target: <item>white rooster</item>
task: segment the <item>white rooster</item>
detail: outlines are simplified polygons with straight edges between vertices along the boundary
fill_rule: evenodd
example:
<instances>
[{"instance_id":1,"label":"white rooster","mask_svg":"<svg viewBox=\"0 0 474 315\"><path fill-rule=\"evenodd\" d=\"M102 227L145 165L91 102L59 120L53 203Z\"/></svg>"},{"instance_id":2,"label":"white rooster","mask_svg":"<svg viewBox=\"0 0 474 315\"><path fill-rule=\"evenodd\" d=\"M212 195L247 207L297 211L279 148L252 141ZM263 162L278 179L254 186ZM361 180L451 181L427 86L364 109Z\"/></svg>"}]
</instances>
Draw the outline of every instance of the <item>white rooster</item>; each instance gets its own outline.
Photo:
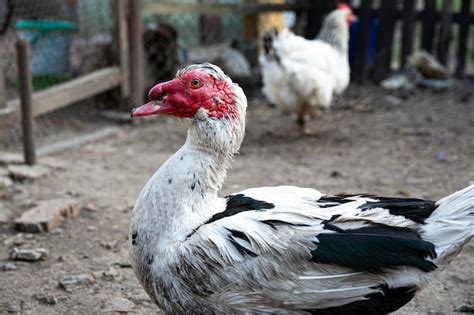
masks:
<instances>
[{"instance_id":1,"label":"white rooster","mask_svg":"<svg viewBox=\"0 0 474 315\"><path fill-rule=\"evenodd\" d=\"M281 107L286 111L297 111L297 122L305 134L311 134L310 130L305 127L305 113L313 114L316 109L326 109L330 107L334 94L340 94L347 88L350 78L350 71L348 57L349 26L354 18L351 8L346 4L340 4L337 9L331 12L324 20L321 30L315 40L308 40L285 29L278 33L275 29L265 35L264 42L264 52L260 55L259 60L262 69L263 85L263 92L269 102Z\"/></svg>"},{"instance_id":2,"label":"white rooster","mask_svg":"<svg viewBox=\"0 0 474 315\"><path fill-rule=\"evenodd\" d=\"M325 195L314 189L289 186L254 188L224 197L218 195L234 156L238 151L244 136L247 101L242 89L213 64L190 65L179 71L175 79L152 87L149 96L152 101L132 111L132 116L167 115L183 118L192 123L185 144L158 169L142 190L133 209L129 234L129 248L132 267L138 279L153 301L167 314L380 314L394 311L410 301L416 293L452 260L474 234L474 184L436 202L427 200L381 197L370 195Z\"/></svg>"}]
</instances>

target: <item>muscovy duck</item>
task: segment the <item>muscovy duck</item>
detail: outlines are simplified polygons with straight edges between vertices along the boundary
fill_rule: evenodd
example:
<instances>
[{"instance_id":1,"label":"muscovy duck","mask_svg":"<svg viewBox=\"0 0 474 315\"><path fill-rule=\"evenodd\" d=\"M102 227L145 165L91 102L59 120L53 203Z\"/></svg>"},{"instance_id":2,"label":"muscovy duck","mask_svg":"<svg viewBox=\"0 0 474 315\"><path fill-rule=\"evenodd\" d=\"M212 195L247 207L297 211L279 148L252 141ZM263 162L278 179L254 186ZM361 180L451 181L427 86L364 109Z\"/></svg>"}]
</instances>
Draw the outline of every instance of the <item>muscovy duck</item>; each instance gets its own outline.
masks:
<instances>
[{"instance_id":1,"label":"muscovy duck","mask_svg":"<svg viewBox=\"0 0 474 315\"><path fill-rule=\"evenodd\" d=\"M291 314L305 314L358 313L371 314L392 312L410 301L414 295L454 258L473 235L474 184L436 202L426 200L380 197L372 195L326 195L314 189L289 186L253 188L222 198L218 194L234 155L238 150L244 136L247 100L242 90L216 66L209 64L197 64L180 69L173 80L153 86L149 94L150 102L133 110L132 116L169 115L186 119L192 122L185 144L159 168L142 190L133 209L129 234L129 247L132 266L139 281L154 302L168 314L268 313Z\"/></svg>"}]
</instances>

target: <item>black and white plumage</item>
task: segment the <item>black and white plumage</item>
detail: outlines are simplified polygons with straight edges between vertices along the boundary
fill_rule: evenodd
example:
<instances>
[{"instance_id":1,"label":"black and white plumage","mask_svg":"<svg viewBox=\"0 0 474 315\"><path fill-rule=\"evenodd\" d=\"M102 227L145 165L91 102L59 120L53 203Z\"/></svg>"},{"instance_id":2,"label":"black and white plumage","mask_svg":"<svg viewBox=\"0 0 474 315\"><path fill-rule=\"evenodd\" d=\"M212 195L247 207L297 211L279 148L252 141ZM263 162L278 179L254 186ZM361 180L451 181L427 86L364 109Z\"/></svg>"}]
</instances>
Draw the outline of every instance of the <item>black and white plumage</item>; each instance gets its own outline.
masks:
<instances>
[{"instance_id":1,"label":"black and white plumage","mask_svg":"<svg viewBox=\"0 0 474 315\"><path fill-rule=\"evenodd\" d=\"M140 282L155 303L167 313L219 314L248 313L307 314L355 313L378 314L394 311L410 301L417 292L443 269L473 235L474 186L468 187L436 202L416 199L388 198L369 195L325 195L314 189L289 186L253 188L224 197L218 196L228 168L243 139L245 126L246 99L242 90L213 65L196 65L179 72L176 79L153 87L149 95L153 102L133 111L136 116L165 112L191 121L193 125L183 147L165 162L147 183L138 198L132 215L129 239L132 266ZM217 97L231 96L224 103L214 102ZM189 106L197 106L193 111L187 111Z\"/></svg>"}]
</instances>

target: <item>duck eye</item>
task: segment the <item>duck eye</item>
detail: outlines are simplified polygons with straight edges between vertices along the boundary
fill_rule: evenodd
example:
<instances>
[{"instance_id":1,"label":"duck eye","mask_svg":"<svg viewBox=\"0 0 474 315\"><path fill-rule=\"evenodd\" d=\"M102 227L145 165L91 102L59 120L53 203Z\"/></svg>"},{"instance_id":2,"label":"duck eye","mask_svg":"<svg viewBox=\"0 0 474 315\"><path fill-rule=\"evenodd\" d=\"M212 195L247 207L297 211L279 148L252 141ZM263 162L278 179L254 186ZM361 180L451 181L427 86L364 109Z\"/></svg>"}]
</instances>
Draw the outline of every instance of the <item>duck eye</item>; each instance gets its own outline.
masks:
<instances>
[{"instance_id":1,"label":"duck eye","mask_svg":"<svg viewBox=\"0 0 474 315\"><path fill-rule=\"evenodd\" d=\"M193 88L197 88L201 86L201 81L197 79L193 79L191 82L191 87Z\"/></svg>"}]
</instances>

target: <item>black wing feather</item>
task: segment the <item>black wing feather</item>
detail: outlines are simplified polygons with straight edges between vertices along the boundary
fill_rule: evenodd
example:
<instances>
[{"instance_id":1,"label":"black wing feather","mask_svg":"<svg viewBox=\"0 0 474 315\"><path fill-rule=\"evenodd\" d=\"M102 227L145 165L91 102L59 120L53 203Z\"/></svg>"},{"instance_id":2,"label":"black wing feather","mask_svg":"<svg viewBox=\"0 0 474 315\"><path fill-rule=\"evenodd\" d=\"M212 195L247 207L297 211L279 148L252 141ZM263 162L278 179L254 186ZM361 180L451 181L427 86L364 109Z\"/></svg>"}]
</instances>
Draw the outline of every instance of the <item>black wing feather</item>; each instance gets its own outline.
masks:
<instances>
[{"instance_id":1,"label":"black wing feather","mask_svg":"<svg viewBox=\"0 0 474 315\"><path fill-rule=\"evenodd\" d=\"M393 215L403 216L417 223L423 224L426 219L430 216L437 207L434 201L412 198L401 198L381 197L373 195L361 194L338 194L333 196L327 195L320 198L317 202L321 204L320 207L327 208L354 201L352 198L356 197L369 198L378 201L368 201L364 204L357 207L363 211L375 208L383 208L388 210Z\"/></svg>"},{"instance_id":2,"label":"black wing feather","mask_svg":"<svg viewBox=\"0 0 474 315\"><path fill-rule=\"evenodd\" d=\"M223 218L237 214L244 211L256 210L271 209L275 207L274 203L270 203L263 201L257 200L246 196L242 194L238 194L234 195L230 195L226 197L228 199L226 209L222 212L216 214L212 216L209 220L204 223L205 224L211 223Z\"/></svg>"},{"instance_id":3,"label":"black wing feather","mask_svg":"<svg viewBox=\"0 0 474 315\"><path fill-rule=\"evenodd\" d=\"M366 271L376 273L381 272L387 268L394 268L398 266L413 266L423 271L431 271L436 269L436 265L431 261L425 259L428 257L433 258L437 257L434 244L421 239L416 231L405 228L397 228L381 225L375 225L351 230L347 229L340 233L339 229L330 228L331 231L335 231L337 233L322 233L317 236L317 248L311 251L312 256L311 261L319 263L335 264L348 267L358 271Z\"/></svg>"}]
</instances>

